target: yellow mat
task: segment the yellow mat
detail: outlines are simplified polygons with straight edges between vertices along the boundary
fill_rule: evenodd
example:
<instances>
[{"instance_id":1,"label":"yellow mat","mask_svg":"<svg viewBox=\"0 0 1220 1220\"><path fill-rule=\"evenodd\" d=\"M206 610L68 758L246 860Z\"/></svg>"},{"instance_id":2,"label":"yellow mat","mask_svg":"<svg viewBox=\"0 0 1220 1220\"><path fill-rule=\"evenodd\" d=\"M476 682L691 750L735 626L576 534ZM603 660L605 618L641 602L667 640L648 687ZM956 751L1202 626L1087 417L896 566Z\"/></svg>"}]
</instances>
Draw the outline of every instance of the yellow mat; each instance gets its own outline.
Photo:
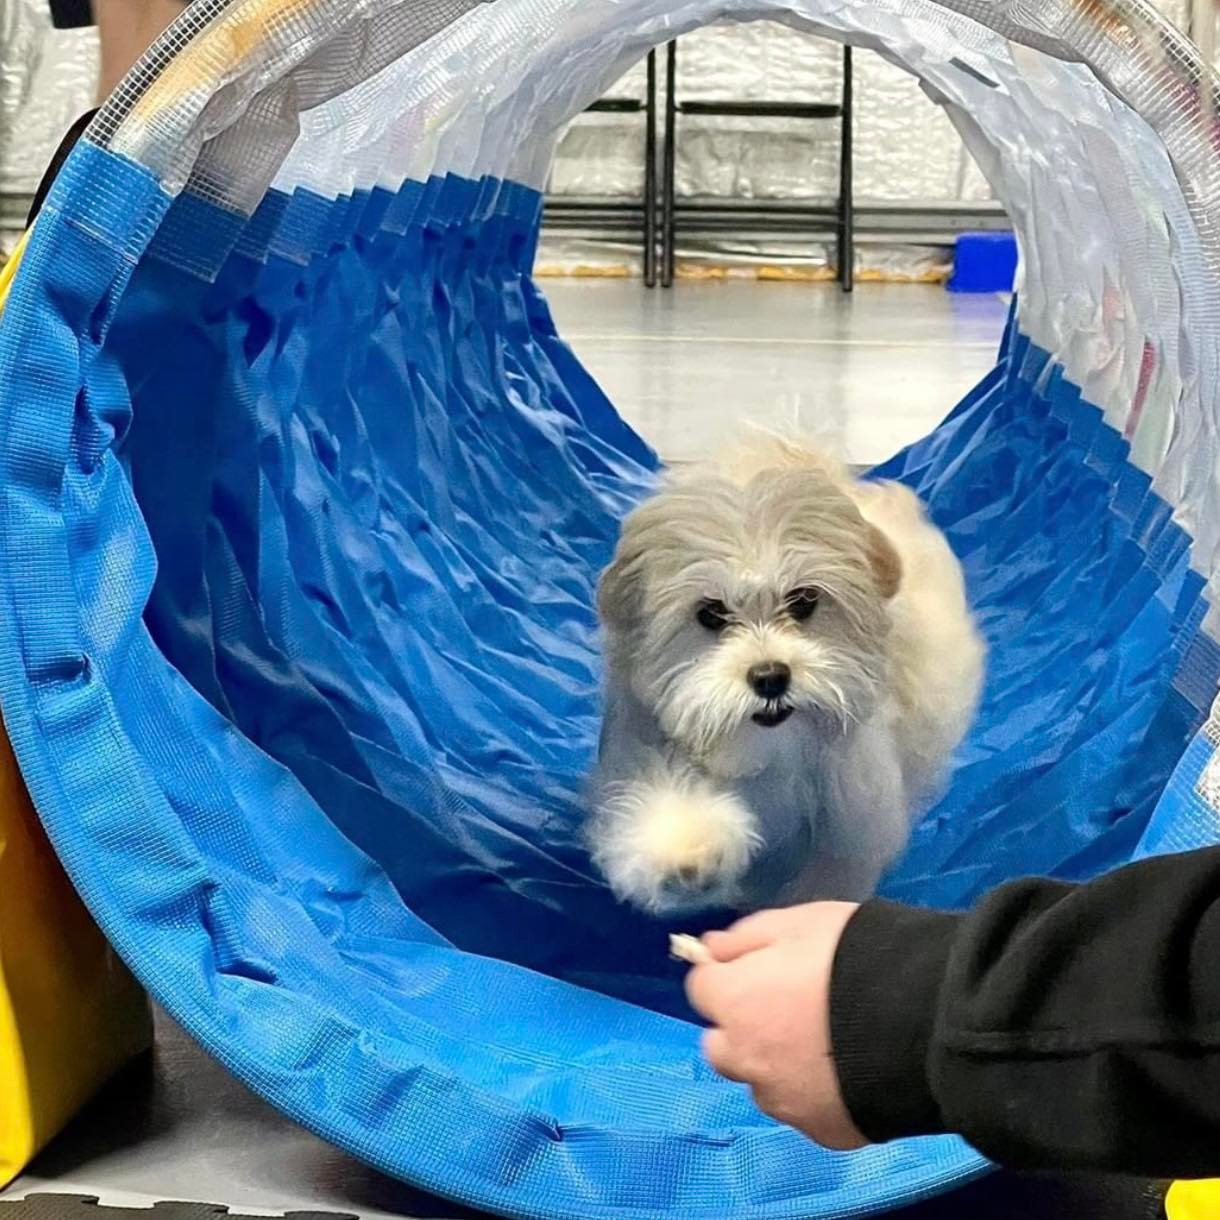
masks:
<instances>
[{"instance_id":1,"label":"yellow mat","mask_svg":"<svg viewBox=\"0 0 1220 1220\"><path fill-rule=\"evenodd\" d=\"M1220 1180L1205 1181L1186 1181L1174 1183L1170 1188L1166 1200L1166 1220L1220 1220Z\"/></svg>"}]
</instances>

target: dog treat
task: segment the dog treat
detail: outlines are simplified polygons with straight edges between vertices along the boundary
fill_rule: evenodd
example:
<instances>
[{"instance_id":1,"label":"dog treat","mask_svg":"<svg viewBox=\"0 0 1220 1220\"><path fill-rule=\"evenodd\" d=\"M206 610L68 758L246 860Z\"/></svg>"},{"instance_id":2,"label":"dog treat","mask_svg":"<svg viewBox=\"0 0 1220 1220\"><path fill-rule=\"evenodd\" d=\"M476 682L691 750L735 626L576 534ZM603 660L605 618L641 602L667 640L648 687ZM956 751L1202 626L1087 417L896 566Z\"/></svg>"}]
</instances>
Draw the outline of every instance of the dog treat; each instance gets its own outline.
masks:
<instances>
[{"instance_id":1,"label":"dog treat","mask_svg":"<svg viewBox=\"0 0 1220 1220\"><path fill-rule=\"evenodd\" d=\"M698 938L689 934L679 933L669 935L669 950L671 957L695 965L707 964L713 960L709 952Z\"/></svg>"}]
</instances>

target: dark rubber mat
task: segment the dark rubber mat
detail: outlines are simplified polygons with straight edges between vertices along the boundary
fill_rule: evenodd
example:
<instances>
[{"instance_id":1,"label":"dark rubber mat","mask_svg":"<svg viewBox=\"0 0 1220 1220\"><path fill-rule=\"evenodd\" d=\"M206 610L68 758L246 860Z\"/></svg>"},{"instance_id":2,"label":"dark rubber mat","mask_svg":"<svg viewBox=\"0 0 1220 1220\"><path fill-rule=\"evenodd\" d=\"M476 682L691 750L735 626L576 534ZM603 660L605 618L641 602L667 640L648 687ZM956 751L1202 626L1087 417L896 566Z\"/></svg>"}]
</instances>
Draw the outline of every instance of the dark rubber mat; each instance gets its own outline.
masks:
<instances>
[{"instance_id":1,"label":"dark rubber mat","mask_svg":"<svg viewBox=\"0 0 1220 1220\"><path fill-rule=\"evenodd\" d=\"M890 1220L1164 1220L1164 1184L1122 1179L1064 1178L1051 1176L999 1174L962 1190L892 1214ZM257 1220L219 1205L165 1201L148 1208L102 1207L94 1197L40 1192L20 1201L0 1202L0 1220L216 1220ZM285 1211L283 1220L358 1220L349 1213L323 1211ZM428 1211L427 1215L451 1220L477 1215L457 1207L451 1211Z\"/></svg>"},{"instance_id":2,"label":"dark rubber mat","mask_svg":"<svg viewBox=\"0 0 1220 1220\"><path fill-rule=\"evenodd\" d=\"M213 1220L217 1217L224 1217L228 1220L259 1220L255 1217L233 1212L222 1205L167 1201L159 1202L148 1208L116 1207L101 1206L95 1197L48 1193L30 1195L25 1200L6 1202L0 1200L0 1220ZM331 1212L295 1211L285 1213L284 1220L358 1220L354 1216Z\"/></svg>"}]
</instances>

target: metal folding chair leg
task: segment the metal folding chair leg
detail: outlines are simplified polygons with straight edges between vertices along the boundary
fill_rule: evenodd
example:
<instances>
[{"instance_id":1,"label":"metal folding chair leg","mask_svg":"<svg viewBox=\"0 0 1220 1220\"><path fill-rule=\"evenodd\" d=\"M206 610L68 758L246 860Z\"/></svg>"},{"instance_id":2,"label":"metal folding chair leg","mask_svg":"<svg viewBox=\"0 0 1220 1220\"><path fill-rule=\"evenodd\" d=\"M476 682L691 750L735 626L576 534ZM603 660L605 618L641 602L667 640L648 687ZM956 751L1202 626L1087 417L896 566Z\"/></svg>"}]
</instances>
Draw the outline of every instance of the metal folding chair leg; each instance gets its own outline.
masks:
<instances>
[{"instance_id":1,"label":"metal folding chair leg","mask_svg":"<svg viewBox=\"0 0 1220 1220\"><path fill-rule=\"evenodd\" d=\"M853 189L853 63L851 46L844 46L843 67L839 202L837 254L839 281L844 292L852 292L854 285L854 212Z\"/></svg>"},{"instance_id":2,"label":"metal folding chair leg","mask_svg":"<svg viewBox=\"0 0 1220 1220\"><path fill-rule=\"evenodd\" d=\"M665 288L671 287L675 277L676 254L675 194L676 118L676 59L677 47L676 40L669 43L666 50L666 83L662 202L662 252L661 285Z\"/></svg>"},{"instance_id":3,"label":"metal folding chair leg","mask_svg":"<svg viewBox=\"0 0 1220 1220\"><path fill-rule=\"evenodd\" d=\"M644 185L643 194L643 272L645 287L654 288L657 282L657 143L656 116L657 84L656 53L653 49L647 56L647 74Z\"/></svg>"}]
</instances>

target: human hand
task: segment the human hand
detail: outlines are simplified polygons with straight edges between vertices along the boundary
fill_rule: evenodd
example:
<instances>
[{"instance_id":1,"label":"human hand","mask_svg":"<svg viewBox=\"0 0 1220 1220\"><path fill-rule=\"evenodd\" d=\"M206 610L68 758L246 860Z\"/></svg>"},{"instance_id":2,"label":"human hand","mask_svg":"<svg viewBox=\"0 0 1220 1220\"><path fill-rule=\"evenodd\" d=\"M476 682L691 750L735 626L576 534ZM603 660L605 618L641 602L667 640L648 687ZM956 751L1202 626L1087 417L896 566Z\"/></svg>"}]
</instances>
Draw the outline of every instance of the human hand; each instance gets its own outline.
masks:
<instances>
[{"instance_id":1,"label":"human hand","mask_svg":"<svg viewBox=\"0 0 1220 1220\"><path fill-rule=\"evenodd\" d=\"M832 966L840 935L858 906L851 903L819 902L786 909L763 911L741 920L726 931L707 933L701 940L714 961L694 967L687 976L686 989L691 1004L715 1026L703 1035L703 1051L710 1064L723 1077L749 1085L759 1108L781 1122L794 1127L825 1147L842 1150L861 1147L868 1142L852 1122L841 1095L830 1042L829 997Z\"/></svg>"}]
</instances>

